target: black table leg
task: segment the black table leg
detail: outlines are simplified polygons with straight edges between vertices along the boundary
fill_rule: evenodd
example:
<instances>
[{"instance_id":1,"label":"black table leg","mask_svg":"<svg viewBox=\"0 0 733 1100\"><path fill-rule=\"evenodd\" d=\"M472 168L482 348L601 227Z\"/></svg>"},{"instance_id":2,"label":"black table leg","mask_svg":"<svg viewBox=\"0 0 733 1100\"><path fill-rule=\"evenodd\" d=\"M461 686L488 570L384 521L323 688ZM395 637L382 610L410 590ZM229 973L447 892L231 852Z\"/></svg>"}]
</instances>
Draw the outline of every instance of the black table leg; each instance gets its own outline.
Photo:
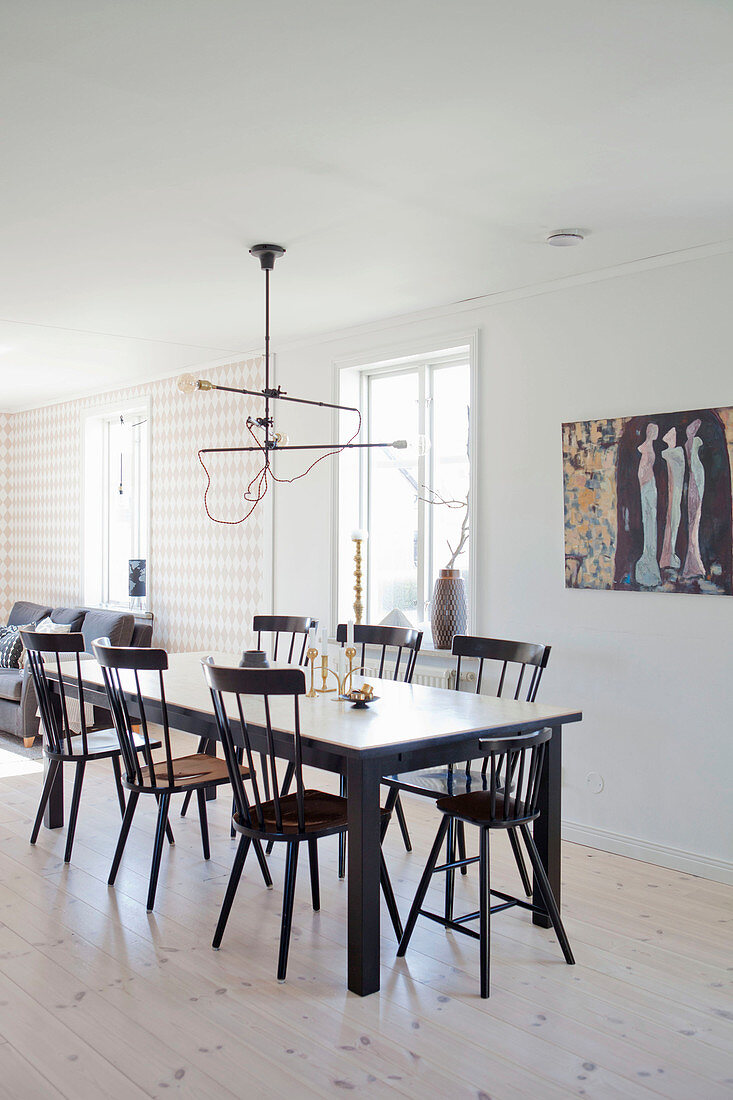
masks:
<instances>
[{"instance_id":1,"label":"black table leg","mask_svg":"<svg viewBox=\"0 0 733 1100\"><path fill-rule=\"evenodd\" d=\"M541 780L538 807L541 815L534 822L533 835L539 854L546 871L559 911L561 907L560 885L561 867L561 776L562 754L562 727L552 727L553 735L547 747ZM533 923L549 928L551 924L550 918L539 914L533 914ZM534 877L532 896L536 899L543 897Z\"/></svg>"},{"instance_id":2,"label":"black table leg","mask_svg":"<svg viewBox=\"0 0 733 1100\"><path fill-rule=\"evenodd\" d=\"M351 756L347 764L348 818L348 873L347 877L348 915L348 989L362 997L379 990L380 978L380 771L372 761Z\"/></svg>"},{"instance_id":3,"label":"black table leg","mask_svg":"<svg viewBox=\"0 0 733 1100\"><path fill-rule=\"evenodd\" d=\"M217 747L218 741L213 738L207 739L207 741L204 751L207 755L214 757L217 755ZM217 796L217 787L214 785L205 788L205 796L207 801L215 800Z\"/></svg>"}]
</instances>

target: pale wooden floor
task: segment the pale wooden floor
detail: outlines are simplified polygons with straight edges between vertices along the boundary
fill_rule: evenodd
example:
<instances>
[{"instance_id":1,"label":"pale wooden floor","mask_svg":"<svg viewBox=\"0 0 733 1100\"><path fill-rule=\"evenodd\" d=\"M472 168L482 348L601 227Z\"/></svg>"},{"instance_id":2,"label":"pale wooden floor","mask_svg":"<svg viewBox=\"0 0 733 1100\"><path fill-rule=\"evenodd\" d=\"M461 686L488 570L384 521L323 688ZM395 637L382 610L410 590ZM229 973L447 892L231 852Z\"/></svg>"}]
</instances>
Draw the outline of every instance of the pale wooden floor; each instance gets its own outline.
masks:
<instances>
[{"instance_id":1,"label":"pale wooden floor","mask_svg":"<svg viewBox=\"0 0 733 1100\"><path fill-rule=\"evenodd\" d=\"M528 915L515 910L494 917L492 998L479 1000L476 943L420 921L405 961L395 961L395 942L384 914L382 993L362 1000L345 992L345 885L335 877L335 839L321 843L322 911L310 909L307 861L300 875L287 984L275 983L283 857L277 848L271 858L276 890L264 890L255 862L248 864L220 953L209 947L235 845L228 837L228 798L211 803L212 861L202 861L195 807L185 821L173 819L177 845L165 853L155 915L144 912L154 813L143 798L115 890L105 884L119 823L110 774L104 765L90 766L71 867L62 865L64 834L43 830L36 849L27 844L40 783L38 770L23 772L19 757L0 751L0 1097L162 1097L174 1091L189 1097L328 1097L348 1091L370 1096L515 1098L626 1097L704 1100L733 1096L733 889L576 845L564 846L564 910L578 965L566 967L552 933L532 927ZM428 802L406 801L415 846L413 854L404 853L393 825L386 851L400 907L405 916L435 828L435 810ZM496 838L492 879L514 889L515 873L504 837ZM459 882L458 896L472 909L476 870Z\"/></svg>"}]
</instances>

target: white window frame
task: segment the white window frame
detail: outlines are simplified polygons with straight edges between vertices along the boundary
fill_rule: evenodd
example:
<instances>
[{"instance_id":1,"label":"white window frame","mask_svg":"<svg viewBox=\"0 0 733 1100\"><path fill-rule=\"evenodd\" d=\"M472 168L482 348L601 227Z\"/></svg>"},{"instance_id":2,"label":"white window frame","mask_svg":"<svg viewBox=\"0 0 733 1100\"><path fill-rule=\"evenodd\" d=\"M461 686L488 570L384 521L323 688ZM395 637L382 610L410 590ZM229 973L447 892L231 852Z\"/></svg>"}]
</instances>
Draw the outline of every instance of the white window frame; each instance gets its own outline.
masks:
<instances>
[{"instance_id":1,"label":"white window frame","mask_svg":"<svg viewBox=\"0 0 733 1100\"><path fill-rule=\"evenodd\" d=\"M91 407L82 413L81 530L80 534L82 595L80 601L87 606L131 610L130 601L115 603L105 601L104 596L108 592L107 515L109 503L103 489L108 482L108 455L104 440L105 424L116 417L134 414L143 416L147 420L148 442L146 459L136 471L140 481L148 481L146 516L148 539L146 554L146 597L137 598L134 610L138 614L147 612L151 606L151 499L150 462L152 438L151 400L148 394L137 398Z\"/></svg>"},{"instance_id":2,"label":"white window frame","mask_svg":"<svg viewBox=\"0 0 733 1100\"><path fill-rule=\"evenodd\" d=\"M354 377L358 378L359 405L363 413L361 441L367 440L369 414L367 398L368 377L382 373L402 373L415 367L439 366L468 361L469 366L470 414L469 429L470 472L470 495L468 558L468 631L475 629L477 614L476 600L477 582L476 573L478 530L476 501L477 453L476 412L478 408L477 354L478 350L478 331L473 331L390 349L391 354L369 354L333 361L333 398L336 403L354 404ZM340 569L345 568L351 576L351 567L344 562L345 541L341 526L341 461L335 461L332 470L332 518L331 545L332 553L330 627L334 633L339 614ZM425 592L427 579L431 574L432 539L425 540L425 525L432 523L432 517L427 515L428 505L418 500L418 527L420 544L427 547L422 570L418 569L418 601L432 598L432 593ZM368 451L359 453L359 477L358 526L368 527ZM426 409L423 371L420 376L420 417L421 435L425 426ZM335 412L333 420L334 438L347 437L339 423L339 414ZM370 582L370 558L367 544L366 587ZM429 453L422 461L427 464L432 461ZM369 594L364 601L366 619Z\"/></svg>"}]
</instances>

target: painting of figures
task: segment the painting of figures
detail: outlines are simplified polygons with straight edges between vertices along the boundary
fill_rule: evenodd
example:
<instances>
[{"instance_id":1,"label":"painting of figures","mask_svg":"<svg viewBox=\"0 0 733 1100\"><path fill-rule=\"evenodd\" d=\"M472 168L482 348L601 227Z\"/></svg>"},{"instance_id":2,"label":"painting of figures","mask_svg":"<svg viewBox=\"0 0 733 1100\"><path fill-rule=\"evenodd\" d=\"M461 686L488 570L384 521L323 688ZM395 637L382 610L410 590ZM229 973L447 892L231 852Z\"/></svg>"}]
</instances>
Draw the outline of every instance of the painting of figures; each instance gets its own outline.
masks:
<instances>
[{"instance_id":1,"label":"painting of figures","mask_svg":"<svg viewBox=\"0 0 733 1100\"><path fill-rule=\"evenodd\" d=\"M733 595L733 500L731 492L731 463L733 456L733 407L687 411L563 424L563 453L565 525L565 587Z\"/></svg>"}]
</instances>

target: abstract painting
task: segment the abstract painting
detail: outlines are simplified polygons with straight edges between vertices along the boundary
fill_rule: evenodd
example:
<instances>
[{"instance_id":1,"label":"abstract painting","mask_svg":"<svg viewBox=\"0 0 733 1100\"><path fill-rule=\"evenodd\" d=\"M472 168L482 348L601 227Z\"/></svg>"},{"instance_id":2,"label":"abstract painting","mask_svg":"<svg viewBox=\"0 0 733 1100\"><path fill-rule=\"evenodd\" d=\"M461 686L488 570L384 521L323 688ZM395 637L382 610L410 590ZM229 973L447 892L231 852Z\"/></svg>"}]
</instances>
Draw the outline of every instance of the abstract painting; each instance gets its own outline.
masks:
<instances>
[{"instance_id":1,"label":"abstract painting","mask_svg":"<svg viewBox=\"0 0 733 1100\"><path fill-rule=\"evenodd\" d=\"M731 466L733 458L733 407L568 423L563 424L563 455L565 522L565 587L733 595L733 500L731 492Z\"/></svg>"}]
</instances>

